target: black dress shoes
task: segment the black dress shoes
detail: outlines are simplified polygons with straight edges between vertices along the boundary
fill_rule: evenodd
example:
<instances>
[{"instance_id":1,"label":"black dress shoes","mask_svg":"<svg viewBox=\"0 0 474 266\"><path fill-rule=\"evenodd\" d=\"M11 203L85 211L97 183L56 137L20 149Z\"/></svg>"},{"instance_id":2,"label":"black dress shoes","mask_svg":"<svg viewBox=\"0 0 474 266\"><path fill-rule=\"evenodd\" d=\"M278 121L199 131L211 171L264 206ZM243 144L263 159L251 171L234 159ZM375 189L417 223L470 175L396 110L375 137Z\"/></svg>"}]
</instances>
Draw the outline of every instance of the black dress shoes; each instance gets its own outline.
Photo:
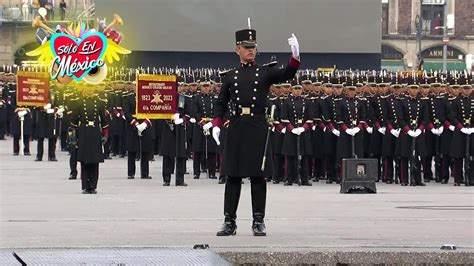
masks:
<instances>
[{"instance_id":1,"label":"black dress shoes","mask_svg":"<svg viewBox=\"0 0 474 266\"><path fill-rule=\"evenodd\" d=\"M57 161L57 159L55 158L49 158L48 161Z\"/></svg>"},{"instance_id":2,"label":"black dress shoes","mask_svg":"<svg viewBox=\"0 0 474 266\"><path fill-rule=\"evenodd\" d=\"M170 182L165 182L164 181L163 186L170 186Z\"/></svg>"},{"instance_id":3,"label":"black dress shoes","mask_svg":"<svg viewBox=\"0 0 474 266\"><path fill-rule=\"evenodd\" d=\"M291 186L294 184L292 182L288 181L287 180L284 184L284 186Z\"/></svg>"},{"instance_id":4,"label":"black dress shoes","mask_svg":"<svg viewBox=\"0 0 474 266\"><path fill-rule=\"evenodd\" d=\"M199 179L199 175L195 175L194 174L193 179Z\"/></svg>"},{"instance_id":5,"label":"black dress shoes","mask_svg":"<svg viewBox=\"0 0 474 266\"><path fill-rule=\"evenodd\" d=\"M150 176L145 176L141 177L141 179L152 179L152 177Z\"/></svg>"},{"instance_id":6,"label":"black dress shoes","mask_svg":"<svg viewBox=\"0 0 474 266\"><path fill-rule=\"evenodd\" d=\"M177 183L176 186L188 186L187 183L181 182L183 183Z\"/></svg>"},{"instance_id":7,"label":"black dress shoes","mask_svg":"<svg viewBox=\"0 0 474 266\"><path fill-rule=\"evenodd\" d=\"M73 175L70 175L68 179L70 180L74 180L77 179L77 176Z\"/></svg>"},{"instance_id":8,"label":"black dress shoes","mask_svg":"<svg viewBox=\"0 0 474 266\"><path fill-rule=\"evenodd\" d=\"M236 235L236 232L237 226L235 222L225 222L222 226L222 228L218 231L216 235L219 236L227 236Z\"/></svg>"},{"instance_id":9,"label":"black dress shoes","mask_svg":"<svg viewBox=\"0 0 474 266\"><path fill-rule=\"evenodd\" d=\"M261 222L255 222L254 220L252 227L253 235L256 236L266 236L266 229L265 225L263 221Z\"/></svg>"},{"instance_id":10,"label":"black dress shoes","mask_svg":"<svg viewBox=\"0 0 474 266\"><path fill-rule=\"evenodd\" d=\"M36 158L35 161L38 162L38 161L42 161L42 159L40 158Z\"/></svg>"},{"instance_id":11,"label":"black dress shoes","mask_svg":"<svg viewBox=\"0 0 474 266\"><path fill-rule=\"evenodd\" d=\"M313 186L311 185L313 184L308 181L304 182L302 182L301 185L304 186Z\"/></svg>"},{"instance_id":12,"label":"black dress shoes","mask_svg":"<svg viewBox=\"0 0 474 266\"><path fill-rule=\"evenodd\" d=\"M128 179L134 179L134 177L135 176L131 175L126 178Z\"/></svg>"}]
</instances>

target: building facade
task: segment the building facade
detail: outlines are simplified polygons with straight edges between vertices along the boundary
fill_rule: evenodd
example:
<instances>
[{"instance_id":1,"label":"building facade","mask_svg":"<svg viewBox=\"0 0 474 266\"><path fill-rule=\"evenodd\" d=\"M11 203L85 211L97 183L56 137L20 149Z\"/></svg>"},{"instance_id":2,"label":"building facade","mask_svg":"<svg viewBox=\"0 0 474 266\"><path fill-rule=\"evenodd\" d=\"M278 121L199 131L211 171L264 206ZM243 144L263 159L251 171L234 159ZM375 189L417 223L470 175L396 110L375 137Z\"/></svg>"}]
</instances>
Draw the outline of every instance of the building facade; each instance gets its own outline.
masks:
<instances>
[{"instance_id":1,"label":"building facade","mask_svg":"<svg viewBox=\"0 0 474 266\"><path fill-rule=\"evenodd\" d=\"M447 42L447 64L448 70L455 69L466 69L466 61L474 52L474 0L382 0L382 68L389 69L405 69L416 68L422 59L424 69L431 69L435 70L442 69L443 59L443 44ZM445 24L447 29L446 34L444 30Z\"/></svg>"}]
</instances>

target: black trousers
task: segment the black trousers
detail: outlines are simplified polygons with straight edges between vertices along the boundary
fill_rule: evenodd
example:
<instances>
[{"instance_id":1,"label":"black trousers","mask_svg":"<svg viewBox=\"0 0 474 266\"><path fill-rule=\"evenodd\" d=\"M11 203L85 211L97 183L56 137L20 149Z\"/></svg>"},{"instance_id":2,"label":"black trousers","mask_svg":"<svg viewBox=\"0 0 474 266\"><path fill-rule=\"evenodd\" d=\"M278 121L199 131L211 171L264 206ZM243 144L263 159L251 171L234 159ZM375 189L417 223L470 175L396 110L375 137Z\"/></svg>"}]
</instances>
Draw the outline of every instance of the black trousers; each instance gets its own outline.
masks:
<instances>
[{"instance_id":1,"label":"black trousers","mask_svg":"<svg viewBox=\"0 0 474 266\"><path fill-rule=\"evenodd\" d=\"M433 179L432 164L433 157L429 156L425 156L427 157L422 157L423 174L423 178L426 180L431 180Z\"/></svg>"},{"instance_id":2,"label":"black trousers","mask_svg":"<svg viewBox=\"0 0 474 266\"><path fill-rule=\"evenodd\" d=\"M171 176L174 172L175 164L175 157L165 156L163 156L162 167L162 173L163 181L166 182L171 182ZM184 183L184 176L185 172L186 158L178 158L177 161L177 167L176 184L180 184Z\"/></svg>"},{"instance_id":3,"label":"black trousers","mask_svg":"<svg viewBox=\"0 0 474 266\"><path fill-rule=\"evenodd\" d=\"M198 152L194 153L193 166L194 175L195 175L199 176L201 172L200 168L201 164L201 161L204 161L204 162L207 167L207 171L209 172L209 176L215 176L216 170L216 153L212 153L208 152L207 157L207 161L206 163L205 153L196 153Z\"/></svg>"},{"instance_id":4,"label":"black trousers","mask_svg":"<svg viewBox=\"0 0 474 266\"><path fill-rule=\"evenodd\" d=\"M82 163L81 161L81 173L82 189L85 190L89 190L96 189L97 187L98 180L99 174L99 163Z\"/></svg>"},{"instance_id":5,"label":"black trousers","mask_svg":"<svg viewBox=\"0 0 474 266\"><path fill-rule=\"evenodd\" d=\"M113 135L112 138L112 153L116 155L118 154L120 155L124 155L125 153L124 145L123 136L117 135Z\"/></svg>"},{"instance_id":6,"label":"black trousers","mask_svg":"<svg viewBox=\"0 0 474 266\"><path fill-rule=\"evenodd\" d=\"M383 167L382 165L383 170L382 181L384 182L389 181L393 181L394 179L394 167L393 165L394 161L393 157L389 156L383 158Z\"/></svg>"},{"instance_id":7,"label":"black trousers","mask_svg":"<svg viewBox=\"0 0 474 266\"><path fill-rule=\"evenodd\" d=\"M13 138L13 152L15 153L19 153L20 147L19 143L20 139L20 135L14 135ZM28 135L24 135L23 138L23 143L24 147L23 152L25 153L29 153L30 151L29 145L30 141L30 136Z\"/></svg>"},{"instance_id":8,"label":"black trousers","mask_svg":"<svg viewBox=\"0 0 474 266\"><path fill-rule=\"evenodd\" d=\"M282 154L274 154L274 168L273 175L272 177L273 181L279 182L284 181L285 175L285 156Z\"/></svg>"},{"instance_id":9,"label":"black trousers","mask_svg":"<svg viewBox=\"0 0 474 266\"><path fill-rule=\"evenodd\" d=\"M326 155L325 162L325 167L327 178L328 180L335 181L336 179L337 171L335 155Z\"/></svg>"},{"instance_id":10,"label":"black trousers","mask_svg":"<svg viewBox=\"0 0 474 266\"><path fill-rule=\"evenodd\" d=\"M298 177L300 177L302 183L308 182L308 163L310 159L310 156L302 155L301 160L300 170L298 174L297 165L297 157L295 156L287 156L288 177L286 181L293 183L297 181L298 181Z\"/></svg>"},{"instance_id":11,"label":"black trousers","mask_svg":"<svg viewBox=\"0 0 474 266\"><path fill-rule=\"evenodd\" d=\"M469 184L474 184L474 161L470 161L470 168L468 173L466 175L463 167L464 163L464 158L454 158L454 166L453 170L454 182L457 183L464 183L465 181L464 177L468 176L468 180Z\"/></svg>"},{"instance_id":12,"label":"black trousers","mask_svg":"<svg viewBox=\"0 0 474 266\"><path fill-rule=\"evenodd\" d=\"M320 158L313 157L311 168L312 172L311 170L310 178L311 176L317 179L321 179L324 175L324 160Z\"/></svg>"},{"instance_id":13,"label":"black trousers","mask_svg":"<svg viewBox=\"0 0 474 266\"><path fill-rule=\"evenodd\" d=\"M70 145L69 149L70 155L69 161L70 169L70 176L78 177L77 176L77 156L78 150L76 146Z\"/></svg>"},{"instance_id":14,"label":"black trousers","mask_svg":"<svg viewBox=\"0 0 474 266\"><path fill-rule=\"evenodd\" d=\"M140 167L141 177L148 177L149 175L149 161L151 154L151 152L142 152L141 154ZM128 152L128 163L127 172L128 176L135 176L136 170L135 161L137 157L137 152Z\"/></svg>"},{"instance_id":15,"label":"black trousers","mask_svg":"<svg viewBox=\"0 0 474 266\"><path fill-rule=\"evenodd\" d=\"M48 159L56 158L55 151L57 138L48 138ZM44 138L38 138L37 145L37 157L38 159L42 159L44 151L43 142L44 142Z\"/></svg>"},{"instance_id":16,"label":"black trousers","mask_svg":"<svg viewBox=\"0 0 474 266\"><path fill-rule=\"evenodd\" d=\"M408 162L409 162L408 158L401 157L400 162L400 182L403 183L409 183L409 174L408 176L409 171L412 176L413 176L415 184L417 184L421 183L421 164L420 160L415 160L415 168L413 171L411 170Z\"/></svg>"},{"instance_id":17,"label":"black trousers","mask_svg":"<svg viewBox=\"0 0 474 266\"><path fill-rule=\"evenodd\" d=\"M453 166L453 163L451 158L449 156L445 155L443 155L442 159L441 157L440 170L440 176L441 180L445 180L448 181L450 176L450 168L454 167Z\"/></svg>"},{"instance_id":18,"label":"black trousers","mask_svg":"<svg viewBox=\"0 0 474 266\"><path fill-rule=\"evenodd\" d=\"M6 127L6 125L7 127L6 122L0 122L0 139L5 139Z\"/></svg>"},{"instance_id":19,"label":"black trousers","mask_svg":"<svg viewBox=\"0 0 474 266\"><path fill-rule=\"evenodd\" d=\"M224 197L224 210L225 222L235 222L237 217L236 215L240 198L242 177L229 177L226 182L225 192ZM263 221L265 215L266 199L267 187L265 178L261 177L250 177L251 185L251 193L252 209L253 217L254 221Z\"/></svg>"},{"instance_id":20,"label":"black trousers","mask_svg":"<svg viewBox=\"0 0 474 266\"><path fill-rule=\"evenodd\" d=\"M61 132L60 138L60 142L61 150L66 150L68 149L67 142L67 136L68 132L66 130L65 132Z\"/></svg>"}]
</instances>

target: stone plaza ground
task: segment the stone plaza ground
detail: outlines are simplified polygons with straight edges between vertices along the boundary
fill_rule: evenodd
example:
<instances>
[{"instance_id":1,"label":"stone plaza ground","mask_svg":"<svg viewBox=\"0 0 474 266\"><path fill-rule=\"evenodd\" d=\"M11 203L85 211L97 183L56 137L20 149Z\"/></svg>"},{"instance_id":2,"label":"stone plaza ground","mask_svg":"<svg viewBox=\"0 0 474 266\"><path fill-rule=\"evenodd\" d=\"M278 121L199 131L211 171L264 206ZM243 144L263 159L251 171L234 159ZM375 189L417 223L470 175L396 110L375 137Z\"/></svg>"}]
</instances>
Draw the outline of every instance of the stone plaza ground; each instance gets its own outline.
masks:
<instances>
[{"instance_id":1,"label":"stone plaza ground","mask_svg":"<svg viewBox=\"0 0 474 266\"><path fill-rule=\"evenodd\" d=\"M224 186L202 174L200 180L193 180L191 174L184 177L189 187L162 187L161 168L161 158L156 156L150 167L151 180L138 179L130 180L126 179L126 159L115 157L100 165L100 175L97 194L82 195L80 180L68 180L69 172L68 156L66 152L57 152L58 162L34 162L36 141L31 143L32 156L12 156L12 139L0 142L0 261L16 250L44 249L75 250L87 249L92 254L105 248L123 250L178 249L191 250L195 244L208 244L212 252L216 252L232 262L245 263L338 263L474 263L474 187L454 187L451 179L449 184L430 183L425 187L402 187L398 185L377 183L377 194L340 194L338 184L315 183L312 187L286 187L269 183L268 188L266 223L268 233L267 237L253 237L251 231L250 185L247 179L243 187L237 222L238 226L237 235L230 237L219 237L215 235L223 220L223 200ZM454 251L441 251L440 247L445 244L454 244L458 248ZM187 169L192 169L190 160Z\"/></svg>"}]
</instances>

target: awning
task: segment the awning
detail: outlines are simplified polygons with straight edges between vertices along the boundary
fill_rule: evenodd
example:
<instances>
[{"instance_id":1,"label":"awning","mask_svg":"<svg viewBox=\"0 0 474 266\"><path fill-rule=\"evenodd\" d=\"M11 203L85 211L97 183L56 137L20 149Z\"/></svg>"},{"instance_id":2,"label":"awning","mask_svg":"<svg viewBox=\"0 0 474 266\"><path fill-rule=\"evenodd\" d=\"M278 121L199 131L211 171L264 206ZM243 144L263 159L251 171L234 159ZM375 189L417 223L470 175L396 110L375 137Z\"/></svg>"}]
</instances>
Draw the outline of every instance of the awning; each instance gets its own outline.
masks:
<instances>
[{"instance_id":1,"label":"awning","mask_svg":"<svg viewBox=\"0 0 474 266\"><path fill-rule=\"evenodd\" d=\"M423 69L428 71L430 70L435 71L439 71L443 69L443 64L442 60L431 60L429 61L424 61L423 68ZM464 61L458 60L448 60L447 63L447 70L464 70L466 69L466 65Z\"/></svg>"}]
</instances>

